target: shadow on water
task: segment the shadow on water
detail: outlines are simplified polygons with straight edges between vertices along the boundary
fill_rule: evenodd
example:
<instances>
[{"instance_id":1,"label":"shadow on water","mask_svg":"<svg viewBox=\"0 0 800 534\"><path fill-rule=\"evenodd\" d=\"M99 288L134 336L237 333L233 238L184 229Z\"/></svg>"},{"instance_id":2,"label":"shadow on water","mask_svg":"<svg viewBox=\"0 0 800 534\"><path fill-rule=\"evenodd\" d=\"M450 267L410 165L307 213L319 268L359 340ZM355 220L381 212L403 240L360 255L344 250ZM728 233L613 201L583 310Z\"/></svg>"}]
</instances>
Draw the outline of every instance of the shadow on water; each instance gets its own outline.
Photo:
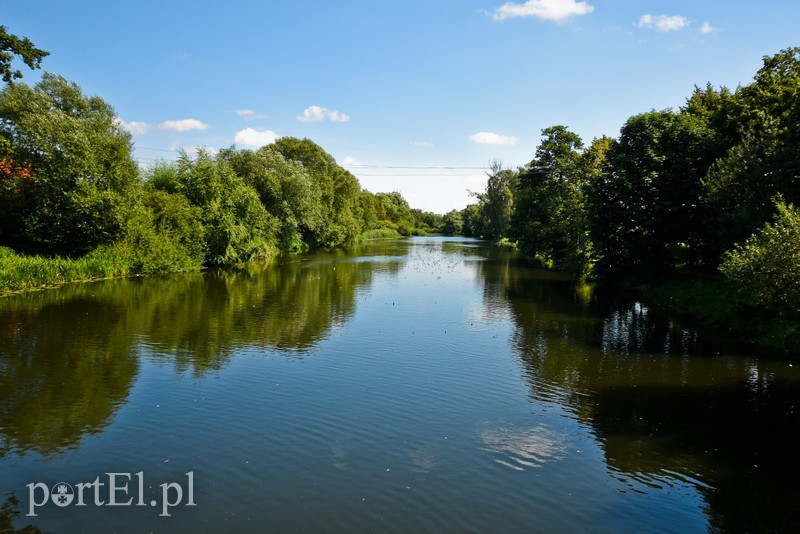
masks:
<instances>
[{"instance_id":1,"label":"shadow on water","mask_svg":"<svg viewBox=\"0 0 800 534\"><path fill-rule=\"evenodd\" d=\"M592 428L604 451L609 473L632 491L641 486L659 488L686 481L695 486L705 500L711 526L725 531L791 531L800 523L800 456L800 371L786 362L761 360L743 355L727 356L719 353L724 349L696 331L651 313L646 304L614 295L600 295L557 273L537 270L512 253L497 251L478 267L486 283L484 294L486 301L502 300L515 325L514 348L525 367L533 399L560 404Z\"/></svg>"}]
</instances>

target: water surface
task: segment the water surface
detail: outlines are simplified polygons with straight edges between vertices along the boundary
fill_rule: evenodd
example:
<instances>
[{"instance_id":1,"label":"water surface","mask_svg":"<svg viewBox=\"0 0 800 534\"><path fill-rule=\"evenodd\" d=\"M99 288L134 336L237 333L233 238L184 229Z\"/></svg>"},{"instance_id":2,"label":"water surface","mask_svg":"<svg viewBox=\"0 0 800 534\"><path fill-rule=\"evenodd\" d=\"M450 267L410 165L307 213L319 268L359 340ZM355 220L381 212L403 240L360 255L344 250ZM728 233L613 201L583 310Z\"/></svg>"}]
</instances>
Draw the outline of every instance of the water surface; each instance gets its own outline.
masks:
<instances>
[{"instance_id":1,"label":"water surface","mask_svg":"<svg viewBox=\"0 0 800 534\"><path fill-rule=\"evenodd\" d=\"M269 265L194 274L81 284L0 299L0 502L0 529L30 525L51 532L198 532L202 531L399 532L637 532L654 529L677 532L791 530L800 520L800 438L800 368L779 360L766 360L716 345L690 327L654 315L643 302L604 298L560 275L536 269L510 251L467 238L429 238L376 242L345 252L289 256ZM160 501L157 506L42 506L29 518L28 483L108 481L107 473L143 473L145 503ZM161 518L162 483L187 483L186 472L193 473L194 506L178 505Z\"/></svg>"}]
</instances>

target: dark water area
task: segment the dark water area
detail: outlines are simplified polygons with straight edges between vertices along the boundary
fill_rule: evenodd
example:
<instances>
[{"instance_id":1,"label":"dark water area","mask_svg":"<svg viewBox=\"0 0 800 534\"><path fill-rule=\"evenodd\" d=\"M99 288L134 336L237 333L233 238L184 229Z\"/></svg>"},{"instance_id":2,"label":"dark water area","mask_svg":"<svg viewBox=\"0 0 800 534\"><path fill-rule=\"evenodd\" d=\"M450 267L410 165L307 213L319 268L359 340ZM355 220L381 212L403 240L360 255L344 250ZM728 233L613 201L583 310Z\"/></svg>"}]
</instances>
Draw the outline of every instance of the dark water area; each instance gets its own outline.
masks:
<instances>
[{"instance_id":1,"label":"dark water area","mask_svg":"<svg viewBox=\"0 0 800 534\"><path fill-rule=\"evenodd\" d=\"M272 264L193 274L80 284L0 299L0 532L27 527L50 532L370 532L771 532L795 531L800 523L800 366L722 346L691 327L653 314L645 302L604 296L563 276L535 268L510 250L471 239L431 237L369 243L349 251L283 257Z\"/></svg>"}]
</instances>

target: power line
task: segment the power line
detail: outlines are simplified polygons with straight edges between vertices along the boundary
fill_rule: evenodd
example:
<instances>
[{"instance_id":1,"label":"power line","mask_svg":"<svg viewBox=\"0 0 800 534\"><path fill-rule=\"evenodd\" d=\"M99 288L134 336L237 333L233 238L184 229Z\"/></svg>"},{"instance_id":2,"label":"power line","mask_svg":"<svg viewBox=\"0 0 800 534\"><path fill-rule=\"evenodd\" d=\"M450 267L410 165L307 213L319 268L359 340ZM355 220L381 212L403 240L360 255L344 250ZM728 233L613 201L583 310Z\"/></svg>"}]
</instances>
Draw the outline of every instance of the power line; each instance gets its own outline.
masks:
<instances>
[{"instance_id":1,"label":"power line","mask_svg":"<svg viewBox=\"0 0 800 534\"><path fill-rule=\"evenodd\" d=\"M393 165L359 164L346 165L338 164L343 168L354 171L367 170L459 170L486 171L488 167L455 166L445 165L441 166L427 165ZM379 174L366 174L358 173L365 177L429 177L433 176L440 177L464 177L473 176L475 173L467 174ZM134 148L137 149L169 153L180 153L180 149L164 149L151 147L137 146ZM163 161L163 159L146 157L138 157L134 159L145 161Z\"/></svg>"}]
</instances>

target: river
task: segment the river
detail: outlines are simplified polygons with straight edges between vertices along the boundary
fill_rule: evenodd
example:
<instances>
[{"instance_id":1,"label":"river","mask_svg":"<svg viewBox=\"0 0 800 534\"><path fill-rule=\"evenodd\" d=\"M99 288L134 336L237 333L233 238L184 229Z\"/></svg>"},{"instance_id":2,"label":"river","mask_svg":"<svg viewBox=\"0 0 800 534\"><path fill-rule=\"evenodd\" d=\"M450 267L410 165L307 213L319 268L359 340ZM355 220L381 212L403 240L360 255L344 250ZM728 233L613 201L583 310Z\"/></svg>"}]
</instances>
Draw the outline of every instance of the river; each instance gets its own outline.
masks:
<instances>
[{"instance_id":1,"label":"river","mask_svg":"<svg viewBox=\"0 0 800 534\"><path fill-rule=\"evenodd\" d=\"M691 327L658 316L636 299L603 296L561 275L535 268L510 250L467 238L422 237L368 243L351 250L282 257L269 265L179 275L77 284L0 299L0 530L30 526L51 532L284 532L676 532L793 530L800 522L800 366L725 348Z\"/></svg>"}]
</instances>

